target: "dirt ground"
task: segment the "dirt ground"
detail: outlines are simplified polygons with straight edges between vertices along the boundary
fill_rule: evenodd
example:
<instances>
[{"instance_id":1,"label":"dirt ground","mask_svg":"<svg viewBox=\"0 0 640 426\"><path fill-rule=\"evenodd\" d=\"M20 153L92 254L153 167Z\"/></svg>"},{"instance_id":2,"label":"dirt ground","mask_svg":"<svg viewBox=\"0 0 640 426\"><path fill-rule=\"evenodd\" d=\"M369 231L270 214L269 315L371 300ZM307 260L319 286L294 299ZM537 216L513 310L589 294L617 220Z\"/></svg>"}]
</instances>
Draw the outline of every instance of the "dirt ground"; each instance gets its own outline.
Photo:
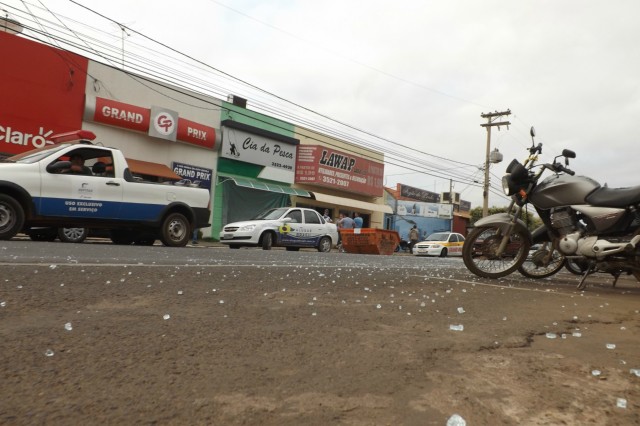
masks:
<instances>
[{"instance_id":1,"label":"dirt ground","mask_svg":"<svg viewBox=\"0 0 640 426\"><path fill-rule=\"evenodd\" d=\"M323 425L444 425L453 414L459 414L470 425L640 425L640 377L633 372L640 367L640 286L632 280L622 280L616 289L592 284L585 293L576 292L574 277L564 273L551 280L525 285L509 280L483 281L466 274L443 271L427 274L401 269L371 270L354 267L234 267L54 266L3 265L0 280L0 424L200 424Z\"/></svg>"}]
</instances>

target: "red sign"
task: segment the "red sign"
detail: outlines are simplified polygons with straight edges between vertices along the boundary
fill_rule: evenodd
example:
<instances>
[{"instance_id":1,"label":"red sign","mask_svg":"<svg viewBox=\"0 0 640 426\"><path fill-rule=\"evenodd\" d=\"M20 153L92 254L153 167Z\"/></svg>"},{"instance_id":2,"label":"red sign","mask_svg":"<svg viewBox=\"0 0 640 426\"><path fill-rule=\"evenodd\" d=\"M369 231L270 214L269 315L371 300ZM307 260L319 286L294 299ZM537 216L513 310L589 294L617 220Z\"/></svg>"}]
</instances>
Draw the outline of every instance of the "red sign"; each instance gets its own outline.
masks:
<instances>
[{"instance_id":1,"label":"red sign","mask_svg":"<svg viewBox=\"0 0 640 426\"><path fill-rule=\"evenodd\" d=\"M5 62L0 69L0 91L2 98L0 105L0 153L15 154L54 143L48 138L54 134L75 130L82 128L82 117L88 60L83 57L42 44L8 33L0 31L0 53Z\"/></svg>"},{"instance_id":2,"label":"red sign","mask_svg":"<svg viewBox=\"0 0 640 426\"><path fill-rule=\"evenodd\" d=\"M90 97L87 101L86 110L87 119L101 123L147 133L155 137L165 138L164 132L168 134L173 132L174 120L169 113L156 106L150 109L120 102L114 100L96 97L93 104ZM215 128L182 118L178 118L177 135L176 139L183 142L209 149L213 149L215 145ZM153 127L154 131L150 131L152 110L155 110ZM170 136L166 138L173 140Z\"/></svg>"},{"instance_id":3,"label":"red sign","mask_svg":"<svg viewBox=\"0 0 640 426\"><path fill-rule=\"evenodd\" d=\"M354 193L359 193L372 196L383 196L383 184L384 164L373 161L322 146L314 145L299 145L297 151L295 183L309 184L328 187Z\"/></svg>"},{"instance_id":4,"label":"red sign","mask_svg":"<svg viewBox=\"0 0 640 426\"><path fill-rule=\"evenodd\" d=\"M147 132L149 128L150 118L150 113L149 109L144 108L120 102L114 100L97 97L95 100L95 109L93 112L93 121L105 124L143 132Z\"/></svg>"},{"instance_id":5,"label":"red sign","mask_svg":"<svg viewBox=\"0 0 640 426\"><path fill-rule=\"evenodd\" d=\"M206 148L213 149L215 145L215 128L181 118L178 119L178 130L177 139L181 141L201 146Z\"/></svg>"}]
</instances>

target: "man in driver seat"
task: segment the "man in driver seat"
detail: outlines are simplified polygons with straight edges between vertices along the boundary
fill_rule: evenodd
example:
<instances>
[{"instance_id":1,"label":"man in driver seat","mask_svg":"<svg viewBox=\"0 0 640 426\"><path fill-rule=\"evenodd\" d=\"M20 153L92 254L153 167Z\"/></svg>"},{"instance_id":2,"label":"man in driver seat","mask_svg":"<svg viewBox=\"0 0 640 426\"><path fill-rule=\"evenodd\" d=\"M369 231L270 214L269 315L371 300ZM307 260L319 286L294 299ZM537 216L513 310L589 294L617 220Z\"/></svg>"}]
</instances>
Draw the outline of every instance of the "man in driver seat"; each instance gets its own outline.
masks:
<instances>
[{"instance_id":1,"label":"man in driver seat","mask_svg":"<svg viewBox=\"0 0 640 426\"><path fill-rule=\"evenodd\" d=\"M70 157L71 165L69 169L63 171L61 173L70 174L92 175L91 169L84 165L84 158L79 154L72 154Z\"/></svg>"}]
</instances>

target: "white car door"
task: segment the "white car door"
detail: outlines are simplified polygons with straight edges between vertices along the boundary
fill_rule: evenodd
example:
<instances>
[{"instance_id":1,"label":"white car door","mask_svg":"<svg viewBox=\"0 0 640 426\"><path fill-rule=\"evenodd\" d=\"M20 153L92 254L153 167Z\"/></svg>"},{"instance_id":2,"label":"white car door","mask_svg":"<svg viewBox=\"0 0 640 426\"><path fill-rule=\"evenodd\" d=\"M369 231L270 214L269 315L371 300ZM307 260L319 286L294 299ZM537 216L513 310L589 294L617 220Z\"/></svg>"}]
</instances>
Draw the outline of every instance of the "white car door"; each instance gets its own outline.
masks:
<instances>
[{"instance_id":1,"label":"white car door","mask_svg":"<svg viewBox=\"0 0 640 426\"><path fill-rule=\"evenodd\" d=\"M307 238L310 246L317 246L321 237L325 234L325 225L321 217L317 212L310 210L304 210L305 230L308 234Z\"/></svg>"},{"instance_id":2,"label":"white car door","mask_svg":"<svg viewBox=\"0 0 640 426\"><path fill-rule=\"evenodd\" d=\"M40 197L35 201L37 213L44 216L90 218L119 219L121 212L122 194L123 194L121 178L77 174L67 174L51 173L46 170L47 163L42 162L40 171L41 181L41 188Z\"/></svg>"}]
</instances>

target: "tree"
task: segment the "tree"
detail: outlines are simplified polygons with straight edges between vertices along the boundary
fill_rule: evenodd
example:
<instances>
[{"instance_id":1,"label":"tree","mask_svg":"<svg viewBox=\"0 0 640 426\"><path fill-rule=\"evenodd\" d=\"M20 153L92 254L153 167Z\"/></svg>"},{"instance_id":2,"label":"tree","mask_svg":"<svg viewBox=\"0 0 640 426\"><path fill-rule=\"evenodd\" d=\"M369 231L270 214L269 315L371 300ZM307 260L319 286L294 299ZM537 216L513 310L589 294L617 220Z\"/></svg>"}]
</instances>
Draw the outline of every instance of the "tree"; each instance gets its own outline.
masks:
<instances>
[{"instance_id":1,"label":"tree","mask_svg":"<svg viewBox=\"0 0 640 426\"><path fill-rule=\"evenodd\" d=\"M532 231L543 224L540 218L534 213L525 209L521 211L520 219L524 221L530 231ZM483 211L482 207L476 207L470 211L471 217L471 227L478 220L482 218ZM489 215L508 212L506 207L489 207L488 211Z\"/></svg>"}]
</instances>

